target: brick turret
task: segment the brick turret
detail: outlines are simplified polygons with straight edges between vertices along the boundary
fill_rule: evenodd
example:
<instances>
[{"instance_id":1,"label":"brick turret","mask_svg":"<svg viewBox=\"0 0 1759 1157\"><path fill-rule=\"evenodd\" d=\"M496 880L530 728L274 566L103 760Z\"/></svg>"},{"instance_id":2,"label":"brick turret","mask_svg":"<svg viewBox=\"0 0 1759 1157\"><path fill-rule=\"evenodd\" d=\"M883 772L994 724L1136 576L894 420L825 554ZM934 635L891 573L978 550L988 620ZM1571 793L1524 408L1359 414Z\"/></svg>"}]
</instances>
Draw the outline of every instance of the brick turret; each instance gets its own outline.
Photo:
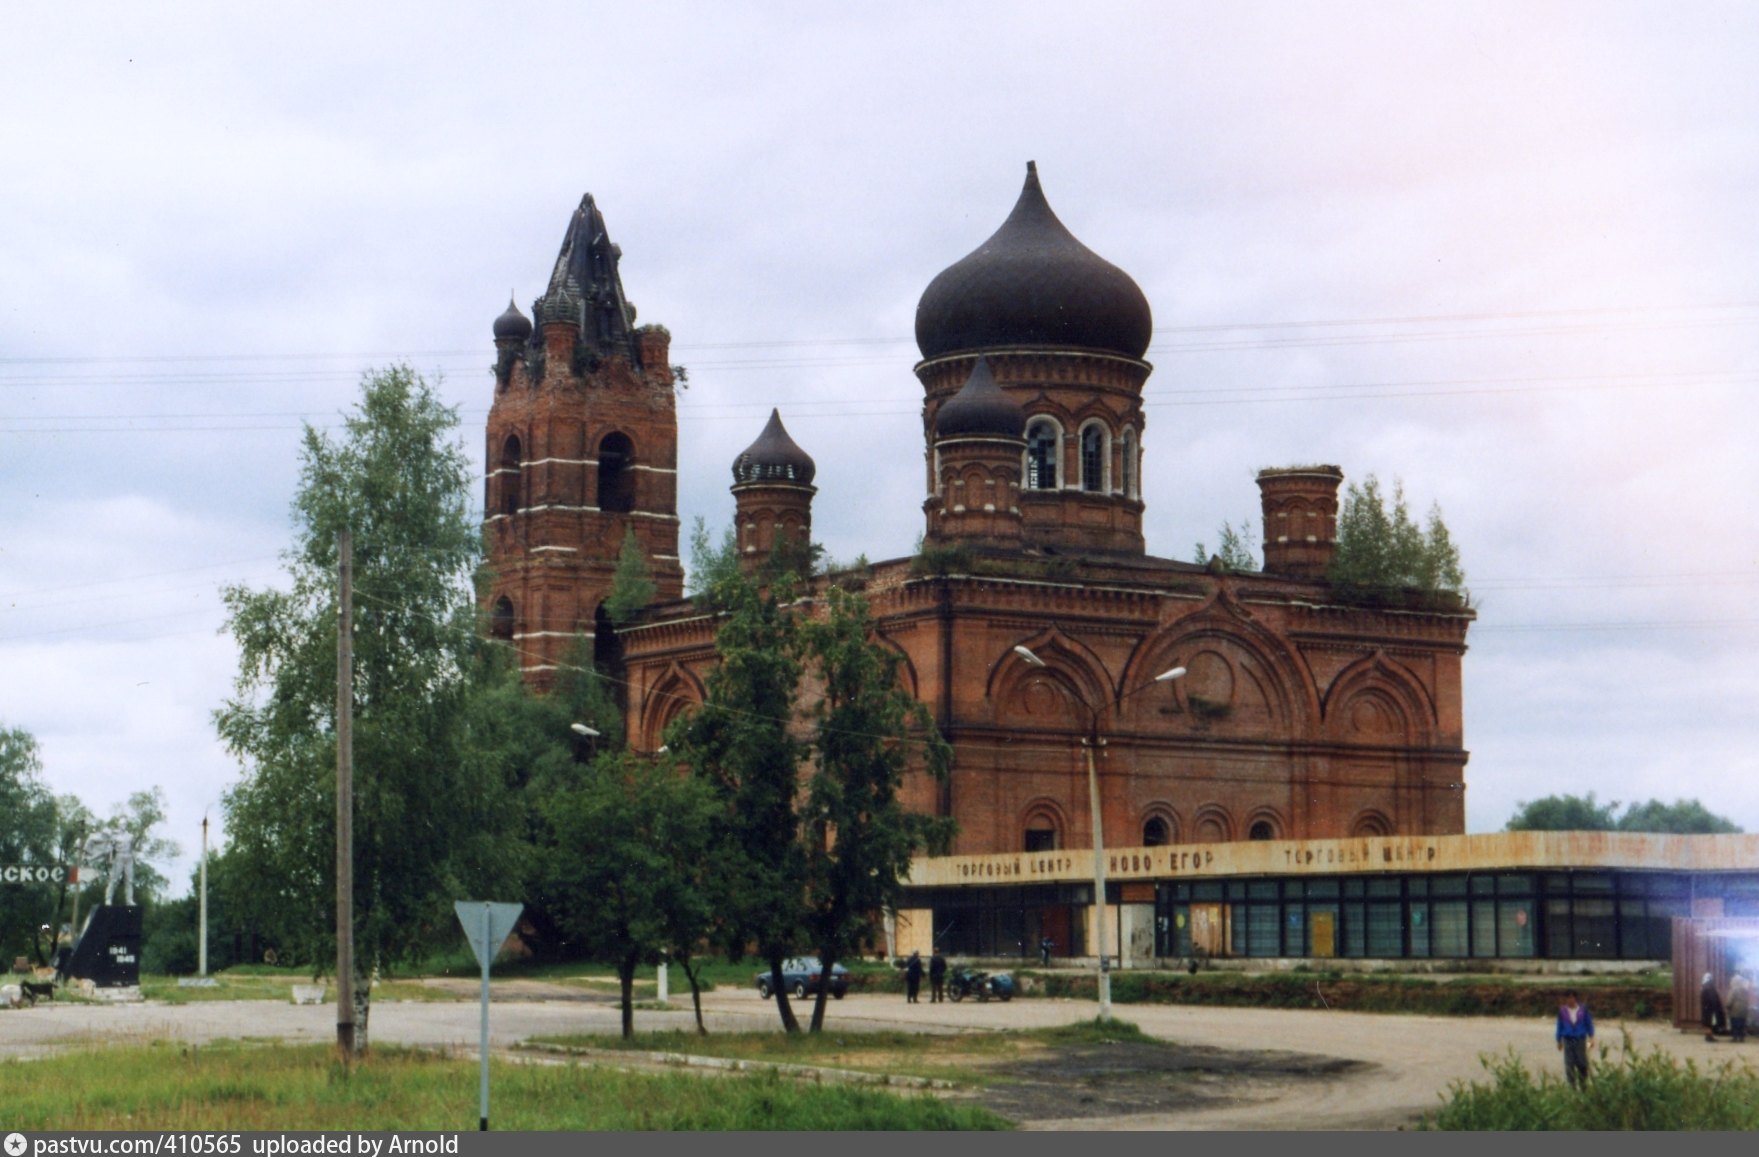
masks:
<instances>
[{"instance_id":1,"label":"brick turret","mask_svg":"<svg viewBox=\"0 0 1759 1157\"><path fill-rule=\"evenodd\" d=\"M735 521L741 570L755 574L779 549L796 563L806 563L811 537L811 503L817 489L811 484L817 470L813 461L788 435L775 409L758 439L735 459L733 466L734 483L731 489L736 505Z\"/></svg>"},{"instance_id":2,"label":"brick turret","mask_svg":"<svg viewBox=\"0 0 1759 1157\"><path fill-rule=\"evenodd\" d=\"M1256 479L1261 491L1264 533L1264 572L1308 579L1324 578L1336 548L1338 506L1337 493L1344 476L1338 466L1318 466L1261 470Z\"/></svg>"}]
</instances>

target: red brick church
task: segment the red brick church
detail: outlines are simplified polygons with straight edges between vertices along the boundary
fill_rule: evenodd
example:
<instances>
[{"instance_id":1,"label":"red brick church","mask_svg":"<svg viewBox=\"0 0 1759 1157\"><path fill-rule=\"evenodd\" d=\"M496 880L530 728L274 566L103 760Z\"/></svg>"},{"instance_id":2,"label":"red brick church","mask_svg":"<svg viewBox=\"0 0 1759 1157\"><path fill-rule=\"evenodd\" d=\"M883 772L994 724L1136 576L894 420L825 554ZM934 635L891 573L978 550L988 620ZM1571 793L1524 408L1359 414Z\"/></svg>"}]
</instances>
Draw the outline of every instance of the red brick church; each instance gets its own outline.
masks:
<instances>
[{"instance_id":1,"label":"red brick church","mask_svg":"<svg viewBox=\"0 0 1759 1157\"><path fill-rule=\"evenodd\" d=\"M956 853L970 855L1089 847L1092 824L1083 741L1095 734L1107 846L1460 834L1464 829L1461 663L1472 612L1460 606L1369 607L1341 600L1324 577L1334 546L1341 470L1320 465L1262 471L1263 571L1236 572L1148 554L1141 482L1149 436L1141 400L1152 328L1150 305L1133 279L1079 242L1052 212L1031 165L1016 205L990 239L932 279L916 313L925 454L923 555L875 563L862 577L880 635L903 654L902 674L956 751L950 781L909 784L913 807L958 818ZM495 395L487 425L486 523L495 578L486 598L493 632L518 646L529 679L544 684L577 632L627 681L629 743L654 751L667 724L701 700L716 624L681 596L674 386L664 328L636 325L601 213L588 195L573 216L548 284L527 318L513 303L495 322ZM731 466L739 548L755 565L781 537L808 538L816 493L813 462L775 416ZM619 548L630 529L647 555L662 601L614 637L602 610Z\"/></svg>"}]
</instances>

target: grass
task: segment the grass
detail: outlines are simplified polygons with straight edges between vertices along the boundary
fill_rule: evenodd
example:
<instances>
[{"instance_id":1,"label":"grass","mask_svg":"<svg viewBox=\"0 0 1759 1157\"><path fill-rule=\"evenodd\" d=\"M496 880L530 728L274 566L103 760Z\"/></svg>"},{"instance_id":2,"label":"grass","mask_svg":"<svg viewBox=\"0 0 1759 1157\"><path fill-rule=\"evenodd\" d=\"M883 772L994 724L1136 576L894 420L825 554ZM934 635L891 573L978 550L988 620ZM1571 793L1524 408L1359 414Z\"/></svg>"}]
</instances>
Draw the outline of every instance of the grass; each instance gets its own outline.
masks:
<instances>
[{"instance_id":1,"label":"grass","mask_svg":"<svg viewBox=\"0 0 1759 1157\"><path fill-rule=\"evenodd\" d=\"M479 1069L476 1059L381 1046L352 1066L343 1066L328 1046L282 1047L228 1041L198 1048L170 1041L83 1051L0 1065L0 1083L7 1089L7 1127L26 1131L108 1129L151 1130L473 1130L477 1126ZM798 1084L771 1075L715 1077L628 1073L588 1065L535 1065L491 1061L491 1123L496 1129L537 1131L718 1130L951 1130L1008 1128L1008 1122L984 1110L927 1096L836 1085Z\"/></svg>"},{"instance_id":2,"label":"grass","mask_svg":"<svg viewBox=\"0 0 1759 1157\"><path fill-rule=\"evenodd\" d=\"M1489 1084L1454 1082L1441 1109L1424 1120L1423 1128L1456 1131L1608 1130L1633 1131L1748 1131L1759 1129L1759 1075L1747 1064L1730 1060L1700 1068L1692 1059L1682 1062L1658 1048L1645 1052L1635 1049L1626 1033L1617 1061L1599 1059L1585 1088L1577 1091L1551 1072L1535 1078L1516 1055L1479 1058L1491 1075Z\"/></svg>"},{"instance_id":3,"label":"grass","mask_svg":"<svg viewBox=\"0 0 1759 1157\"><path fill-rule=\"evenodd\" d=\"M1255 974L1230 971L1208 971L1197 974L1129 971L1112 973L1112 995L1115 1002L1339 1010L1468 1016L1530 1016L1554 1014L1563 978L1460 974L1441 976L1300 971ZM1671 977L1660 973L1652 975L1567 978L1569 984L1579 989L1598 1017L1619 1018L1671 1017L1672 1006ZM1044 995L1094 1000L1095 980L1091 973L1026 973Z\"/></svg>"},{"instance_id":4,"label":"grass","mask_svg":"<svg viewBox=\"0 0 1759 1157\"><path fill-rule=\"evenodd\" d=\"M1121 1004L1142 1003L1337 1010L1468 1016L1549 1016L1556 1007L1558 986L1566 980L1583 991L1597 1016L1626 1019L1671 1018L1671 977L1666 973L1570 978L1472 974L1379 974L1297 969L1278 973L1126 971L1112 973L1113 999ZM313 983L309 969L237 966L215 974L216 988L181 989L172 977L143 977L143 995L172 1004L218 1000L261 999L288 1001L292 985ZM424 978L474 981L480 974L474 960L438 955L424 962L421 969L381 979L372 992L377 1001L444 1001L474 998L456 987L422 983ZM492 981L535 980L606 997L620 993L615 971L604 965L503 960L494 969ZM1095 981L1091 971L1017 971L1036 995L1093 1000ZM900 992L903 986L897 969L881 961L860 960L848 965L854 992ZM704 960L701 966L704 986L749 989L760 966L754 961ZM669 976L671 1008L689 1010L691 994L682 969L674 965ZM634 985L635 1001L650 1008L658 996L654 968L642 968Z\"/></svg>"}]
</instances>

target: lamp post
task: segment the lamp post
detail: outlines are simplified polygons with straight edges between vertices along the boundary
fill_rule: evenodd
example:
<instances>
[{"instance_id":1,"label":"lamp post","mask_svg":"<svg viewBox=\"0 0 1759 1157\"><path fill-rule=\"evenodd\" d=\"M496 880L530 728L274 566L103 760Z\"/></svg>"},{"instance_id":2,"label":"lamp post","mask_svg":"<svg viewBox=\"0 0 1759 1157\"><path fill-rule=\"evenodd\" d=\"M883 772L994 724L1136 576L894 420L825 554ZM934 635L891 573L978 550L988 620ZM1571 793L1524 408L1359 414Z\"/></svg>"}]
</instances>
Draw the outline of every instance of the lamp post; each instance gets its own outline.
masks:
<instances>
[{"instance_id":1,"label":"lamp post","mask_svg":"<svg viewBox=\"0 0 1759 1157\"><path fill-rule=\"evenodd\" d=\"M1106 895L1106 876L1101 803L1094 752L1106 742L1099 732L1100 715L1097 707L1086 699L1072 682L1069 689L1088 714L1089 728L1083 742L1090 798L1093 852L1095 932L1098 965L1097 990L1100 1020L1110 1020L1112 1010L1108 938L1105 917ZM1156 684L1174 680L1186 675L1186 668L1176 667L1163 672L1150 681L1119 696L1118 701ZM1047 668L1047 664L1027 647L1019 645L1012 649L1027 664L1036 668Z\"/></svg>"}]
</instances>

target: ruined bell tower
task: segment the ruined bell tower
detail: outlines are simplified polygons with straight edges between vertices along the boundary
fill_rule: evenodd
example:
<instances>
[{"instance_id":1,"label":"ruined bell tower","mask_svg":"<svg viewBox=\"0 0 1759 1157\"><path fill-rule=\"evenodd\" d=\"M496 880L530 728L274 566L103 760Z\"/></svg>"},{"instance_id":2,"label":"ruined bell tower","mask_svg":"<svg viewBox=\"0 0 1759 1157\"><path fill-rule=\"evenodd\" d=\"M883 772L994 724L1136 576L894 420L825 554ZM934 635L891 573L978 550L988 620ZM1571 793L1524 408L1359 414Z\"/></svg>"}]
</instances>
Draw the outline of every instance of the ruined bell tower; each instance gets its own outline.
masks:
<instances>
[{"instance_id":1,"label":"ruined bell tower","mask_svg":"<svg viewBox=\"0 0 1759 1157\"><path fill-rule=\"evenodd\" d=\"M514 646L523 675L535 686L547 687L577 633L590 639L600 662L615 661L614 641L603 609L625 536L632 532L646 558L660 600L680 597L682 590L677 503L677 436L674 379L668 359L670 335L662 326L635 326L636 310L625 297L619 271L620 249L610 241L601 212L587 193L570 220L548 283L528 317L512 302L494 323L494 398L486 425L485 538L492 577L484 600L492 635Z\"/></svg>"}]
</instances>

